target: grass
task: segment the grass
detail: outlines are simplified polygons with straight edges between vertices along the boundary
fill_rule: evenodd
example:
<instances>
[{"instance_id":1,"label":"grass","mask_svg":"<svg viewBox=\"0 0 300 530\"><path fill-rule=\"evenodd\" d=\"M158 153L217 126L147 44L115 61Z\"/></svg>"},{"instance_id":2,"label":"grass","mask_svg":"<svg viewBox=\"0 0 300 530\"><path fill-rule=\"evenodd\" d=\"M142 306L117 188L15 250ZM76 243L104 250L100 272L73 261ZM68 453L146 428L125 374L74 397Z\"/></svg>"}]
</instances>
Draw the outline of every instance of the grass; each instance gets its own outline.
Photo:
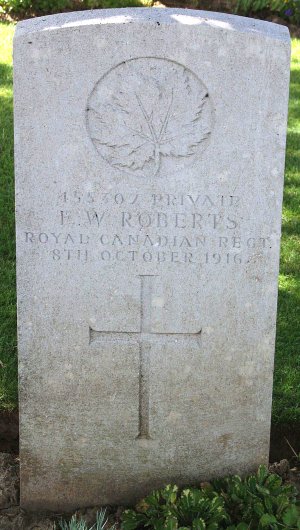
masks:
<instances>
[{"instance_id":1,"label":"grass","mask_svg":"<svg viewBox=\"0 0 300 530\"><path fill-rule=\"evenodd\" d=\"M300 422L300 331L299 326L300 302L300 146L300 40L294 39L292 45L292 62L286 169L283 218L283 234L282 238L276 349L273 409L273 421L278 423L293 422ZM0 163L1 170L0 193L0 253L0 280L1 284L0 299L0 409L14 409L17 405L17 371L16 324L15 263L13 170L13 142L11 49L14 25L7 23L0 23L0 77L1 81L0 96L0 130L1 140Z\"/></svg>"},{"instance_id":2,"label":"grass","mask_svg":"<svg viewBox=\"0 0 300 530\"><path fill-rule=\"evenodd\" d=\"M16 303L15 280L15 246L14 223L14 189L13 148L13 112L12 89L12 58L11 53L14 24L1 23L0 28L0 120L0 166L1 170L0 179L0 408L5 409L15 408L17 404L17 359L16 336Z\"/></svg>"},{"instance_id":3,"label":"grass","mask_svg":"<svg viewBox=\"0 0 300 530\"><path fill-rule=\"evenodd\" d=\"M300 422L300 292L300 40L293 39L292 47L292 60L290 90L289 112L287 146L284 198L279 287L279 291L274 385L273 400L273 421L280 422Z\"/></svg>"}]
</instances>

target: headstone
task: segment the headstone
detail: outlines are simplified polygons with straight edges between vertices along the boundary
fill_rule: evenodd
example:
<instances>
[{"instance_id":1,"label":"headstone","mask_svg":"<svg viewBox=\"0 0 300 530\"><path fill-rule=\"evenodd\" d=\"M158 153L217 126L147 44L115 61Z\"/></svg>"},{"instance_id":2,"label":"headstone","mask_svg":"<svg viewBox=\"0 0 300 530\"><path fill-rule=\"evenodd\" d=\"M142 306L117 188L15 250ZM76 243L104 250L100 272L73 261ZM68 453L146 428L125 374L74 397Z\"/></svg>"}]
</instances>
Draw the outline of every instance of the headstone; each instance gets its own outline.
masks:
<instances>
[{"instance_id":1,"label":"headstone","mask_svg":"<svg viewBox=\"0 0 300 530\"><path fill-rule=\"evenodd\" d=\"M268 460L281 214L289 76L289 34L285 27L257 20L197 11L153 9L130 9L69 13L21 22L17 25L14 53L18 303L21 439L21 504L28 509L65 510L100 504L131 504L150 490L168 483L189 484L231 473L247 473Z\"/></svg>"}]
</instances>

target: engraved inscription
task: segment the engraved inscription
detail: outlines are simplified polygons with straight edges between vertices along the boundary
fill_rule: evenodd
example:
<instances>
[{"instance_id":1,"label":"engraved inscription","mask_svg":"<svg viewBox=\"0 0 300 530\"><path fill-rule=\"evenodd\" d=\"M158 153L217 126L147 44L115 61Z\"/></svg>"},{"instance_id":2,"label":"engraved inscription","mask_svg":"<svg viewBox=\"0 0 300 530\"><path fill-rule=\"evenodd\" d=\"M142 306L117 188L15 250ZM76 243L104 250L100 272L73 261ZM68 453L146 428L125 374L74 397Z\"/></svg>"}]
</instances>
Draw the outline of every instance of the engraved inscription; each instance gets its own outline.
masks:
<instances>
[{"instance_id":1,"label":"engraved inscription","mask_svg":"<svg viewBox=\"0 0 300 530\"><path fill-rule=\"evenodd\" d=\"M274 237L265 230L261 234L251 227L251 218L246 213L246 202L240 195L219 195L196 192L189 194L181 193L177 195L165 193L136 191L104 193L95 182L90 191L76 190L57 194L56 204L49 222L52 227L44 226L42 230L28 230L24 232L24 243L33 249L39 247L42 254L46 254L55 263L98 263L102 265L113 262L121 266L132 263L157 265L163 267L169 264L174 267L199 265L203 267L237 267L247 264L252 255L257 255L262 260L268 259L268 254L274 244Z\"/></svg>"},{"instance_id":2,"label":"engraved inscription","mask_svg":"<svg viewBox=\"0 0 300 530\"><path fill-rule=\"evenodd\" d=\"M158 342L160 343L174 341L180 346L180 341L193 339L200 347L200 338L201 330L194 333L156 333L151 330L151 305L153 283L154 275L140 275L141 282L140 301L140 330L137 332L126 332L98 331L90 328L90 344L95 343L102 344L108 341L133 344L131 343L137 343L139 347L139 352L140 358L139 367L139 432L136 439L151 439L149 420L150 413L149 409L150 387L150 354L152 345Z\"/></svg>"},{"instance_id":3,"label":"engraved inscription","mask_svg":"<svg viewBox=\"0 0 300 530\"><path fill-rule=\"evenodd\" d=\"M154 177L160 175L165 171L178 171L194 161L195 157L203 152L207 145L212 128L212 107L207 89L194 73L182 65L173 61L154 57L147 57L128 60L113 68L98 81L88 100L86 111L88 132L99 154L113 167L142 177Z\"/></svg>"}]
</instances>

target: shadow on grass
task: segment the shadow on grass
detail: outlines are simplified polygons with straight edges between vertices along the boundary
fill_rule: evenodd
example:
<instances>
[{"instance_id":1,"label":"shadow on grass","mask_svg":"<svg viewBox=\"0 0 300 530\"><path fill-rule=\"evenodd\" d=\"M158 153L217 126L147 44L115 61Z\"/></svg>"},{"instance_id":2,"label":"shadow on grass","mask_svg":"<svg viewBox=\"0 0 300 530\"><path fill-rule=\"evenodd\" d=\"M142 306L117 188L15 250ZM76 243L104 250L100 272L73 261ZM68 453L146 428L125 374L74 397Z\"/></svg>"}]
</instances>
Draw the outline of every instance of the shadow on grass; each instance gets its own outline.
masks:
<instances>
[{"instance_id":1,"label":"shadow on grass","mask_svg":"<svg viewBox=\"0 0 300 530\"><path fill-rule=\"evenodd\" d=\"M3 87L12 89L13 77L13 65L2 62L0 62L0 89L4 88ZM3 22L1 22L1 25L3 25Z\"/></svg>"},{"instance_id":2,"label":"shadow on grass","mask_svg":"<svg viewBox=\"0 0 300 530\"><path fill-rule=\"evenodd\" d=\"M299 422L300 414L300 334L299 325L300 303L299 261L300 245L300 218L299 214L300 182L299 176L300 166L300 74L299 63L294 51L291 72L288 129L287 144L282 233L280 270L281 274L278 303L276 346L273 399L273 421L282 424L286 423ZM281 437L283 446L288 449L284 439L279 431L275 429L273 435ZM297 450L300 450L298 442ZM289 441L295 443L294 439Z\"/></svg>"},{"instance_id":3,"label":"shadow on grass","mask_svg":"<svg viewBox=\"0 0 300 530\"><path fill-rule=\"evenodd\" d=\"M300 332L298 322L300 311L300 289L297 280L291 276L283 279L283 287L279 288L277 323L276 347L274 380L273 403L273 421L278 422L289 422L298 421L300 414L300 388L299 381L300 359L299 353L300 349Z\"/></svg>"},{"instance_id":4,"label":"shadow on grass","mask_svg":"<svg viewBox=\"0 0 300 530\"><path fill-rule=\"evenodd\" d=\"M1 115L0 119L1 135L1 143L0 158L1 170L0 193L0 218L1 222L0 241L0 257L12 259L16 256L14 247L15 243L14 214L14 178L13 155L13 105L11 92L8 95L0 97L0 101Z\"/></svg>"},{"instance_id":5,"label":"shadow on grass","mask_svg":"<svg viewBox=\"0 0 300 530\"><path fill-rule=\"evenodd\" d=\"M291 66L290 87L289 113L288 123L289 128L299 127L300 112L299 108L300 94L300 69L297 63L293 61Z\"/></svg>"},{"instance_id":6,"label":"shadow on grass","mask_svg":"<svg viewBox=\"0 0 300 530\"><path fill-rule=\"evenodd\" d=\"M12 83L13 74L12 73L13 70L11 65L8 65L4 63L0 63L0 71L1 87L11 87Z\"/></svg>"},{"instance_id":7,"label":"shadow on grass","mask_svg":"<svg viewBox=\"0 0 300 530\"><path fill-rule=\"evenodd\" d=\"M290 182L290 177L289 173L295 171L299 174L300 164L300 132L294 131L295 130L290 130L287 137L286 154L286 185L289 186ZM299 122L300 117L299 115L297 122ZM297 184L299 187L299 180ZM300 102L300 97L299 100Z\"/></svg>"},{"instance_id":8,"label":"shadow on grass","mask_svg":"<svg viewBox=\"0 0 300 530\"><path fill-rule=\"evenodd\" d=\"M0 369L0 408L9 408L17 406L17 374L16 319L16 298L15 249L14 201L13 141L13 112L12 89L12 65L0 63L1 90L0 105L0 121L1 139L0 162L1 169L0 192L0 223L1 227L0 234L0 358L1 362Z\"/></svg>"}]
</instances>

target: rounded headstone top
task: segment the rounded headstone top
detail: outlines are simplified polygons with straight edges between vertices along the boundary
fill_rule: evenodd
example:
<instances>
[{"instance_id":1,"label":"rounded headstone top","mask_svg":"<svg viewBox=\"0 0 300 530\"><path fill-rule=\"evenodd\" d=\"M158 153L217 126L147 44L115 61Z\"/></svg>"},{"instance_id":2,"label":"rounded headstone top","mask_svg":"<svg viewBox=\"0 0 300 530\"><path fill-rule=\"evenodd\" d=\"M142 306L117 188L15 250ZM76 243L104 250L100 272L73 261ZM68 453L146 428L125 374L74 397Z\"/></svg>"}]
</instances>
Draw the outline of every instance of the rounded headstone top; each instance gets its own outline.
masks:
<instances>
[{"instance_id":1,"label":"rounded headstone top","mask_svg":"<svg viewBox=\"0 0 300 530\"><path fill-rule=\"evenodd\" d=\"M284 26L270 22L240 16L214 12L184 9L158 8L121 8L119 9L102 9L83 11L64 13L24 20L18 23L16 29L15 38L31 33L66 29L91 25L124 24L130 24L134 23L163 25L202 26L209 27L227 32L251 33L254 35L267 37L279 40L288 41L290 40L288 28Z\"/></svg>"}]
</instances>

